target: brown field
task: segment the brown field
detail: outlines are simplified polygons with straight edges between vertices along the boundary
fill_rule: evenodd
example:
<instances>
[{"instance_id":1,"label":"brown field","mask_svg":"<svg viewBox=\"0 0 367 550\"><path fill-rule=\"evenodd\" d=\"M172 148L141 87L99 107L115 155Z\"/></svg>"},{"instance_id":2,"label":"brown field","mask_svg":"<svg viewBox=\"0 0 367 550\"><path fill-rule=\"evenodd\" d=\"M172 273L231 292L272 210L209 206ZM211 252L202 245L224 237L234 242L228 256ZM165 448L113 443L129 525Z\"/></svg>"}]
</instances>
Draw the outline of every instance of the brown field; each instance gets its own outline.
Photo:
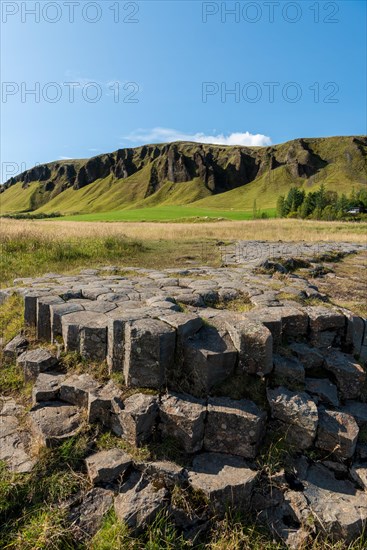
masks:
<instances>
[{"instance_id":1,"label":"brown field","mask_svg":"<svg viewBox=\"0 0 367 550\"><path fill-rule=\"evenodd\" d=\"M32 221L0 219L0 238L7 238L51 238L57 240L73 240L83 238L103 238L123 235L129 238L143 240L190 240L194 241L211 239L230 240L241 239L245 240L294 241L332 241L366 242L367 230L367 223L333 222L327 222L308 220L278 219L246 221L232 221L199 223L115 222L79 222L57 221Z\"/></svg>"}]
</instances>

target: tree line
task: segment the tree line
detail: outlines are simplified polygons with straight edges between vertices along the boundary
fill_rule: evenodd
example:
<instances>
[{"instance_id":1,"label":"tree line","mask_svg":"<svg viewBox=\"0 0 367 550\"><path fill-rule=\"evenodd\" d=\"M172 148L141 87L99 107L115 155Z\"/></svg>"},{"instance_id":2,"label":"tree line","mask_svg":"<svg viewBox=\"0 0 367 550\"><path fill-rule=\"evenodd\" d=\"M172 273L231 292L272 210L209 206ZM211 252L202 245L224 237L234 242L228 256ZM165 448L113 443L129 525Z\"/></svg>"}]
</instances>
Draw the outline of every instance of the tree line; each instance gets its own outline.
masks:
<instances>
[{"instance_id":1,"label":"tree line","mask_svg":"<svg viewBox=\"0 0 367 550\"><path fill-rule=\"evenodd\" d=\"M353 187L350 195L343 194L339 194L335 191L326 190L325 184L321 184L320 188L316 191L307 193L303 190L296 187L291 188L286 196L282 195L278 197L277 204L277 216L280 217L310 219L331 221L334 220L367 220L367 188L356 191ZM359 213L354 214L348 213L352 209L359 209Z\"/></svg>"}]
</instances>

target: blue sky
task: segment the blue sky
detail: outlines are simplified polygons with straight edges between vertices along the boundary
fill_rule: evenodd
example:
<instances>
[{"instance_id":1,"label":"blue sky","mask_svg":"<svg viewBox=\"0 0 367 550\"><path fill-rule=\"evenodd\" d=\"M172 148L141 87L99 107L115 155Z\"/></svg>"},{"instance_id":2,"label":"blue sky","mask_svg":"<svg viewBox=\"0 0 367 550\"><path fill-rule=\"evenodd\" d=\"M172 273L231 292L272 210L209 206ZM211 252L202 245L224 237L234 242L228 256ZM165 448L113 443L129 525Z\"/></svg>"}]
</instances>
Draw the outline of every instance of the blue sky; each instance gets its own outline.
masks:
<instances>
[{"instance_id":1,"label":"blue sky","mask_svg":"<svg viewBox=\"0 0 367 550\"><path fill-rule=\"evenodd\" d=\"M259 1L245 2L158 1L128 2L115 0L60 2L9 2L2 0L1 61L2 65L1 140L2 180L35 164L65 158L84 158L144 143L185 139L218 143L263 145L303 137L366 134L366 3L362 1L318 2Z\"/></svg>"}]
</instances>

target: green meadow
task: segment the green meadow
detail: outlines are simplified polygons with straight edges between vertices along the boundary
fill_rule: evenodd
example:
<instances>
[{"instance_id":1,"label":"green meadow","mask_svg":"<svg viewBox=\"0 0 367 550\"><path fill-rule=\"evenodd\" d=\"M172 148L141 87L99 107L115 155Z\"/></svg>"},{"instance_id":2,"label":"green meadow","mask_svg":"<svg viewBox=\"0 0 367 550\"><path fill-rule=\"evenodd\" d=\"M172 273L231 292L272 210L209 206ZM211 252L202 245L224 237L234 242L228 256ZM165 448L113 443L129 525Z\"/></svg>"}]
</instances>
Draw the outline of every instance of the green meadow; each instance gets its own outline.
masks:
<instances>
[{"instance_id":1,"label":"green meadow","mask_svg":"<svg viewBox=\"0 0 367 550\"><path fill-rule=\"evenodd\" d=\"M189 206L163 206L128 210L117 210L106 212L97 212L86 214L71 215L60 218L69 221L129 221L133 222L156 221L202 221L216 221L221 219L226 220L250 220L254 218L254 214L253 210L222 210L202 208L197 208ZM269 218L276 216L276 208L268 208L257 212L257 215L265 214Z\"/></svg>"}]
</instances>

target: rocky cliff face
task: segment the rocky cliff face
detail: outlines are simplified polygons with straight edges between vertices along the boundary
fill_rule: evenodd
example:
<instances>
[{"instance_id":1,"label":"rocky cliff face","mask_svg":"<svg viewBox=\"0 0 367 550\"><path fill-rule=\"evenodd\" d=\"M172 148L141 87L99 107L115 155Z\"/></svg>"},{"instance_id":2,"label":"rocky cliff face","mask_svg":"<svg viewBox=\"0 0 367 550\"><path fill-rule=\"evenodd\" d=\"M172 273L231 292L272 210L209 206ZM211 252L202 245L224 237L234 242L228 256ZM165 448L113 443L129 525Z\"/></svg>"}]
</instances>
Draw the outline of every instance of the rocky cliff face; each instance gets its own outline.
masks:
<instances>
[{"instance_id":1,"label":"rocky cliff face","mask_svg":"<svg viewBox=\"0 0 367 550\"><path fill-rule=\"evenodd\" d=\"M249 183L258 177L281 166L286 166L293 178L309 178L337 159L348 164L352 158L365 163L367 155L367 137L347 137L340 138L301 139L270 147L230 147L184 142L142 146L144 147L122 149L110 154L99 155L88 160L64 161L55 162L35 167L9 179L0 189L0 193L20 181L25 188L30 182L41 182L47 203L49 192L53 197L70 187L78 189L111 175L116 180L128 178L146 167L149 180L148 195L155 193L165 181L178 183L191 181L195 178L200 178L205 186L214 194L221 193Z\"/></svg>"}]
</instances>

